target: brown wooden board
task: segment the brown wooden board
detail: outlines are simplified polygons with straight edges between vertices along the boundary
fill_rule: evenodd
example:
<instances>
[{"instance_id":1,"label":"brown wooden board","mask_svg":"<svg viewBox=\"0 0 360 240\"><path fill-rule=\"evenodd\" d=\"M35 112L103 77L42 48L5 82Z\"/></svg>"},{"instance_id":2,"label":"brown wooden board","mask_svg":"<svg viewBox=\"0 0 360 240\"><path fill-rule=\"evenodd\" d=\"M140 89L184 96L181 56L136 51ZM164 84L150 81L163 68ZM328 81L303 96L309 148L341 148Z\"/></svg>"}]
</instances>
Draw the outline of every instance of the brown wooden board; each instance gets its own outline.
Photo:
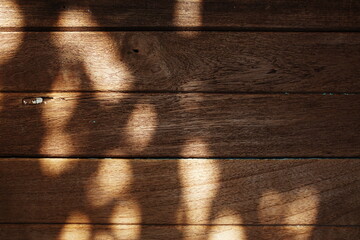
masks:
<instances>
[{"instance_id":1,"label":"brown wooden board","mask_svg":"<svg viewBox=\"0 0 360 240\"><path fill-rule=\"evenodd\" d=\"M0 160L0 223L39 223L126 224L174 224L229 225L297 225L358 226L360 222L360 159L247 159L97 159L24 159L10 158Z\"/></svg>"},{"instance_id":2,"label":"brown wooden board","mask_svg":"<svg viewBox=\"0 0 360 240\"><path fill-rule=\"evenodd\" d=\"M0 93L0 156L37 156L66 157L70 156L97 157L259 157L356 157L360 155L360 110L360 95L284 94L258 95L236 94L174 94L104 93Z\"/></svg>"},{"instance_id":3,"label":"brown wooden board","mask_svg":"<svg viewBox=\"0 0 360 240\"><path fill-rule=\"evenodd\" d=\"M330 240L353 240L358 238L360 231L360 227L340 227L296 226L221 226L217 225L213 226L195 226L191 225L181 226L168 226L114 225L89 225L79 224L61 225L24 224L20 225L0 225L0 237L7 240L74 240L88 240L92 239L97 240L137 240L141 239L154 240L165 240L169 239L180 240L203 240L246 239L273 240L273 239L282 240L296 239L297 240L308 240L310 236L314 240L321 240L325 239Z\"/></svg>"},{"instance_id":4,"label":"brown wooden board","mask_svg":"<svg viewBox=\"0 0 360 240\"><path fill-rule=\"evenodd\" d=\"M156 27L167 28L176 27L181 28L186 27L252 29L301 29L324 30L359 30L360 24L360 1L346 0L312 0L308 1L298 0L257 1L243 0L159 0L155 1L149 0L110 0L92 1L80 0L76 1L66 0L39 1L35 0L0 0L0 27L55 27L59 26L70 27L122 27L126 28L135 27ZM84 21L84 19L92 18L92 21Z\"/></svg>"},{"instance_id":5,"label":"brown wooden board","mask_svg":"<svg viewBox=\"0 0 360 240\"><path fill-rule=\"evenodd\" d=\"M258 32L140 32L45 32L17 33L0 33L0 91L128 91L217 92L342 92L360 92L360 82L358 78L360 71L360 53L360 34L354 33L280 33Z\"/></svg>"}]
</instances>

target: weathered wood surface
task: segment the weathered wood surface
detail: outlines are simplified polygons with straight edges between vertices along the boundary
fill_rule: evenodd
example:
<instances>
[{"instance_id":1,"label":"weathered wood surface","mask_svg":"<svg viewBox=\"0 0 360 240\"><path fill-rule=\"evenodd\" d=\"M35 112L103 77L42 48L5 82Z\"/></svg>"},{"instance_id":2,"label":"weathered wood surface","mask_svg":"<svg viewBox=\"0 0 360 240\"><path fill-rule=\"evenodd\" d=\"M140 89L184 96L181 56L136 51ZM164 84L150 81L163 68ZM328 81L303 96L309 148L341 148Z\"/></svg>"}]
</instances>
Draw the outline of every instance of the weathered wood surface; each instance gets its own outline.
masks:
<instances>
[{"instance_id":1,"label":"weathered wood surface","mask_svg":"<svg viewBox=\"0 0 360 240\"><path fill-rule=\"evenodd\" d=\"M213 92L360 92L360 82L357 78L360 74L360 54L354 54L360 51L360 34L354 33L294 33L240 32L236 33L224 32L200 32L192 39L185 37L179 32L53 32L14 33L0 33L0 90L5 91L152 91Z\"/></svg>"},{"instance_id":2,"label":"weathered wood surface","mask_svg":"<svg viewBox=\"0 0 360 240\"><path fill-rule=\"evenodd\" d=\"M328 95L314 94L310 95L294 94L257 95L229 94L175 94L101 93L9 93L0 95L1 110L0 119L0 156L53 156L64 157L68 156L147 157L315 157L356 157L360 155L360 114L358 106L360 105L360 95Z\"/></svg>"},{"instance_id":3,"label":"weathered wood surface","mask_svg":"<svg viewBox=\"0 0 360 240\"><path fill-rule=\"evenodd\" d=\"M346 0L312 0L304 2L303 0L252 1L236 0L160 0L156 1L148 0L107 0L97 1L79 0L75 2L70 0L54 0L50 1L24 0L13 1L9 0L0 0L0 27L55 27L59 26L72 27L123 27L127 28L134 27L160 27L164 28L175 27L200 27L209 28L213 27L224 28L289 29L339 30L360 30L360 1ZM94 21L90 22L82 20L89 17Z\"/></svg>"},{"instance_id":4,"label":"weathered wood surface","mask_svg":"<svg viewBox=\"0 0 360 240\"><path fill-rule=\"evenodd\" d=\"M290 240L307 240L311 238L313 240L339 240L352 240L357 239L360 234L360 228L356 227L336 227L286 226L273 227L269 226L195 226L191 225L183 226L155 226L123 225L91 225L73 224L64 226L62 225L45 225L39 224L35 225L27 224L23 225L0 225L0 237L7 240L44 240L42 239L51 240L55 239L60 240L88 240L92 239L97 240L137 240L141 239L154 240L165 240L169 239L180 240L243 240L247 239L270 240Z\"/></svg>"},{"instance_id":5,"label":"weathered wood surface","mask_svg":"<svg viewBox=\"0 0 360 240\"><path fill-rule=\"evenodd\" d=\"M159 224L271 224L340 225L347 226L360 224L360 159L300 159L268 160L256 159L252 160L230 159L147 159L10 159L0 159L0 223L48 223Z\"/></svg>"}]
</instances>

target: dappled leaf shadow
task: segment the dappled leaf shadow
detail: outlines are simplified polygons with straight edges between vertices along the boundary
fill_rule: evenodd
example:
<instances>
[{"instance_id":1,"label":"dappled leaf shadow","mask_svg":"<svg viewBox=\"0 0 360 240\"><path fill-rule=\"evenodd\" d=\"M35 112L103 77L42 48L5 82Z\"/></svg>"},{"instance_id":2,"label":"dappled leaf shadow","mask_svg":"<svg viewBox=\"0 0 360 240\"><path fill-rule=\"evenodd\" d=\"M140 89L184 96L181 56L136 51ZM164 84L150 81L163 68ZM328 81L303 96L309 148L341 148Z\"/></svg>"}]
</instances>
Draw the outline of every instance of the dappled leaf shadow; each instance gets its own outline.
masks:
<instances>
[{"instance_id":1,"label":"dappled leaf shadow","mask_svg":"<svg viewBox=\"0 0 360 240\"><path fill-rule=\"evenodd\" d=\"M1 121L12 121L19 129L2 129L1 145L10 146L4 156L11 156L19 147L27 151L17 156L70 157L85 157L81 159L72 159L70 167L61 164L60 159L49 164L41 160L6 160L1 170L0 222L42 223L47 222L60 224L49 239L59 239L66 223L73 223L72 216L78 221L84 215L82 223L91 224L165 224L197 224L205 226L204 230L198 232L198 239L210 239L212 225L226 223L244 225L278 224L285 225L290 221L296 224L296 216L292 220L282 219L282 215L300 214L297 208L307 204L312 215L306 219L306 224L317 224L318 217L329 213L329 202L316 187L317 175L322 175L321 171L295 179L297 175L289 171L287 165L270 161L235 162L227 159L215 161L207 167L208 175L204 174L195 179L206 186L208 180L216 180L211 187L200 188L202 199L191 199L192 194L196 195L196 188L189 195L186 181L198 172L182 166L177 157L192 157L194 147L206 157L217 156L220 144L230 144L241 135L241 127L235 126L231 129L221 128L221 116L205 108L210 104L217 105L216 100L204 100L204 94L192 93L193 102L199 105L193 108L185 108L187 95L178 93L156 94L145 93L149 90L164 91L180 91L187 80L180 81L174 86L169 86L169 79L177 74L179 57L173 56L172 51L161 46L161 39L154 33L125 32L120 37L118 32L107 32L103 38L109 37L117 48L107 62L105 54L101 59L107 64L113 60L128 71L126 77L131 78L131 84L121 96L111 93L99 93L97 86L103 86L99 77L89 69L92 63L82 55L76 56L84 46L80 44L71 49L64 50L61 44L54 42L54 36L50 31L37 35L25 32L21 43L16 52L0 69L0 84L3 90L27 89L26 80L37 78L37 86L30 86L30 92L38 91L45 95L59 89L59 83L66 78L61 74L68 73L83 91L74 94L67 104L72 101L71 116L63 116L56 106L48 112L45 105L15 107L14 101L22 102L15 96L8 100L2 98ZM72 8L88 10L97 26L114 25L97 3L63 1L55 2L41 3L43 7L50 10L44 17L50 26L57 26L58 17L62 12ZM173 159L146 161L138 159L129 160L119 159L117 164L107 159L85 159L89 157L160 157ZM267 239L263 233L247 231L245 227L236 236L242 236L246 239ZM177 35L176 43L180 45L201 38L203 32L192 35ZM109 15L119 14L127 22L132 22L132 16L127 9L107 9ZM174 227L166 230L173 239L186 239L186 230ZM153 229L140 226L131 233L139 239L146 239ZM34 13L24 11L24 29L34 24ZM291 171L305 171L305 161L291 164ZM57 111L64 117L63 122L45 117ZM175 10L160 16L168 22L175 18ZM213 139L218 131L226 131L228 139ZM176 1L168 1L164 9L175 9ZM31 123L25 124L21 116L32 114ZM192 119L201 114L208 121L199 123ZM91 240L100 233L94 228L89 230ZM124 239L109 229L108 235L115 239ZM49 126L57 126L53 138L49 133ZM208 209L197 210L196 200ZM47 148L56 148L60 144L63 148L52 153ZM27 5L29 1L17 1L20 8ZM280 239L287 234L280 230L276 234ZM234 105L224 106L226 111L231 112ZM58 125L48 125L48 120L57 121ZM145 139L138 138L144 131L148 134ZM188 68L195 71L198 66L189 64ZM206 12L208 2L204 1L202 9ZM169 154L164 155L162 149L165 145ZM64 168L59 172L52 172L54 168ZM274 171L280 173L275 177L269 173ZM138 126L146 126L137 131L132 131ZM195 165L200 172L204 165ZM309 231L307 239L314 238ZM118 178L109 177L126 173ZM24 233L23 239L31 238ZM100 96L108 101L99 101ZM309 198L305 201L301 201L304 196ZM176 173L170 177L169 172Z\"/></svg>"}]
</instances>

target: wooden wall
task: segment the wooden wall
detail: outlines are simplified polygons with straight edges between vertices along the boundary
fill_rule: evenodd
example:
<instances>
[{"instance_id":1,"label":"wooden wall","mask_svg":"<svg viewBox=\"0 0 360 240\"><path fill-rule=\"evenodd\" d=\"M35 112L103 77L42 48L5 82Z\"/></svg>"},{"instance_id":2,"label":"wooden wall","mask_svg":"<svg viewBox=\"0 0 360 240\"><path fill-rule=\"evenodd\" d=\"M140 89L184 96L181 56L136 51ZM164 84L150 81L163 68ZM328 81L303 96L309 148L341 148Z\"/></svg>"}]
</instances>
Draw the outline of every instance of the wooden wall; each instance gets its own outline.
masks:
<instances>
[{"instance_id":1,"label":"wooden wall","mask_svg":"<svg viewBox=\"0 0 360 240\"><path fill-rule=\"evenodd\" d=\"M278 0L274 1L246 0L102 0L98 1L84 0L0 0L0 240L60 240L177 239L181 240L266 239L360 239L360 34L360 2L349 0Z\"/></svg>"}]
</instances>

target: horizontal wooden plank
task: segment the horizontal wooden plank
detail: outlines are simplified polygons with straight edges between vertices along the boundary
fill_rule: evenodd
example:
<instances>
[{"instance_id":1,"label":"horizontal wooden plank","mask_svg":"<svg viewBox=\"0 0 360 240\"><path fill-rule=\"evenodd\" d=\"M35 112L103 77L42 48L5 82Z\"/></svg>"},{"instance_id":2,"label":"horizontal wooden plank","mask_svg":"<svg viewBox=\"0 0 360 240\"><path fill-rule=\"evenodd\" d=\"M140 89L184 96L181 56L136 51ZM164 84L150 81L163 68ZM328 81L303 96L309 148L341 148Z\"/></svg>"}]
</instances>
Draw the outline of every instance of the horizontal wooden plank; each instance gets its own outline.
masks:
<instances>
[{"instance_id":1,"label":"horizontal wooden plank","mask_svg":"<svg viewBox=\"0 0 360 240\"><path fill-rule=\"evenodd\" d=\"M356 157L360 155L360 113L358 109L360 102L360 95L323 95L281 94L271 95L215 94L168 94L102 93L9 93L0 95L1 108L0 121L0 156L41 156L64 157L68 156L147 157L318 157Z\"/></svg>"},{"instance_id":2,"label":"horizontal wooden plank","mask_svg":"<svg viewBox=\"0 0 360 240\"><path fill-rule=\"evenodd\" d=\"M360 159L291 159L277 160L255 159L251 160L229 159L65 159L10 159L0 159L0 223L47 223L158 224L275 224L280 225L289 224L354 226L360 224Z\"/></svg>"},{"instance_id":3,"label":"horizontal wooden plank","mask_svg":"<svg viewBox=\"0 0 360 240\"><path fill-rule=\"evenodd\" d=\"M331 240L335 240L339 239L346 240L352 240L357 239L360 233L360 228L344 227L321 227L299 226L283 226L279 227L263 226L190 226L150 226L128 225L83 225L79 224L63 225L43 225L39 224L35 225L27 224L25 225L1 225L0 238L8 240L21 240L25 239L30 240L88 240L92 239L97 240L137 240L141 239L156 240L168 239L181 240L202 240L206 239L217 240L236 240L254 239L265 240L271 240L275 239L282 240L308 240L306 239L320 240L324 239Z\"/></svg>"},{"instance_id":4,"label":"horizontal wooden plank","mask_svg":"<svg viewBox=\"0 0 360 240\"><path fill-rule=\"evenodd\" d=\"M190 39L178 32L51 32L11 33L0 33L0 91L7 91L174 91L197 92L348 92L360 92L360 83L358 79L360 72L360 54L353 54L360 51L360 34L354 33L294 33L240 32L236 33L224 32L188 32L188 34L199 34Z\"/></svg>"},{"instance_id":5,"label":"horizontal wooden plank","mask_svg":"<svg viewBox=\"0 0 360 240\"><path fill-rule=\"evenodd\" d=\"M305 2L301 0L254 1L232 0L174 0L170 1L166 0L153 1L149 0L142 1L120 0L115 1L111 0L94 1L80 0L75 2L67 0L54 0L50 1L26 0L18 1L0 0L0 27L51 27L55 26L78 27L185 27L255 28L284 29L290 28L301 29L353 29L358 30L360 26L360 5L358 1L344 0L311 0Z\"/></svg>"}]
</instances>

